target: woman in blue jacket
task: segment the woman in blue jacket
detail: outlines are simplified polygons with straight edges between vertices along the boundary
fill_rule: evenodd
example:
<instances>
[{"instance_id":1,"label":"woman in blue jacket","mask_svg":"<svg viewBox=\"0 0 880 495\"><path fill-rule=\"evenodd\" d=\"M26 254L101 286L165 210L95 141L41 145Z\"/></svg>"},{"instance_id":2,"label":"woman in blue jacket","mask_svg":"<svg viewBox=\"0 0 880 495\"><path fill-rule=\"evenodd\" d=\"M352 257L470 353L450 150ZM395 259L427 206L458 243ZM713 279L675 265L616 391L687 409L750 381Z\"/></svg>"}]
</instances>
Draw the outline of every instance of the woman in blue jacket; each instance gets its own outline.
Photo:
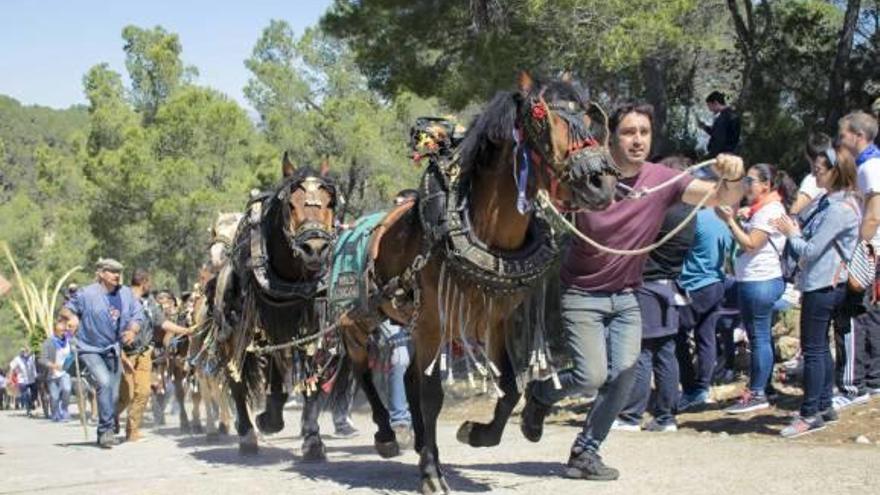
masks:
<instances>
[{"instance_id":1,"label":"woman in blue jacket","mask_svg":"<svg viewBox=\"0 0 880 495\"><path fill-rule=\"evenodd\" d=\"M802 294L800 325L801 329L801 348L804 359L803 400L799 413L781 433L782 437L791 438L824 428L826 423L838 419L832 405L833 372L834 368L829 346L828 333L833 314L845 299L847 275L844 257L853 252L857 241L860 212L856 191L856 166L852 156L846 149L829 147L812 168L818 184L828 192L817 201L813 201L808 209L801 213L802 227L792 218L785 216L775 219L774 224L787 238L798 264L797 285Z\"/></svg>"}]
</instances>

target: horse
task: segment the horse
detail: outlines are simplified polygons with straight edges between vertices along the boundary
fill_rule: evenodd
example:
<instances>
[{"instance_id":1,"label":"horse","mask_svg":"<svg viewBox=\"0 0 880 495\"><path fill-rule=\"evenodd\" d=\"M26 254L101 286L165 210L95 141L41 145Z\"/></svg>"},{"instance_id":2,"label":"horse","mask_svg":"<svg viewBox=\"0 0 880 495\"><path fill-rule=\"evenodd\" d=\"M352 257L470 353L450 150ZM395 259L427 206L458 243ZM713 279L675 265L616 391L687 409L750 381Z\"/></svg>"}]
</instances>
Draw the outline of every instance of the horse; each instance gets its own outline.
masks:
<instances>
[{"instance_id":1,"label":"horse","mask_svg":"<svg viewBox=\"0 0 880 495\"><path fill-rule=\"evenodd\" d=\"M607 150L607 119L568 76L542 84L524 72L518 76L518 91L498 93L470 127L463 141L450 158L433 160L422 177L419 200L394 208L375 229L371 239L366 277L370 290L365 302L341 314L336 321L345 341L345 349L372 409L372 418L377 427L374 446L384 458L400 452L387 414L368 371L367 338L384 317L411 327L416 356L405 376L407 399L410 404L423 493L448 492L440 462L436 436L438 416L443 403L442 372L452 377L444 347L455 341L463 346L471 362L498 391L494 420L487 424L464 422L457 437L473 446L498 445L505 424L521 395L511 356L511 342L518 336L511 319L559 255L550 226L535 211L533 200L539 190L548 190L554 201L567 208L602 210L611 203L619 174ZM540 335L527 345L533 351L545 345ZM484 343L475 350L468 342ZM604 118L604 129L598 124Z\"/></svg>"},{"instance_id":2,"label":"horse","mask_svg":"<svg viewBox=\"0 0 880 495\"><path fill-rule=\"evenodd\" d=\"M228 433L230 425L230 407L226 391L223 389L221 381L215 372L219 365L217 355L202 356L206 353L213 352L210 339L212 335L204 330L193 334L188 358L192 366L192 371L205 405L206 421L205 430L208 441L213 441ZM211 244L208 250L209 260L200 270L199 283L201 290L195 297L193 314L196 327L202 329L212 320L214 308L213 302L216 291L217 276L226 266L236 231L244 215L240 213L219 213L209 231L211 238Z\"/></svg>"},{"instance_id":3,"label":"horse","mask_svg":"<svg viewBox=\"0 0 880 495\"><path fill-rule=\"evenodd\" d=\"M325 162L319 173L305 166L297 170L285 152L282 162L283 182L273 193L260 195L251 199L244 219L236 232L230 261L218 277L215 303L223 308L216 313L217 343L225 360L227 380L236 409L240 452L245 455L258 453L258 445L254 422L262 432L275 433L284 428L282 410L292 383L302 384L314 376L311 366L294 368L293 352L313 355L290 341L315 336L321 320L316 301L323 290L323 281L335 237L336 188ZM265 409L252 421L250 407L263 387L268 379L269 394L265 399ZM323 445L313 437L305 437L302 452L323 454Z\"/></svg>"}]
</instances>

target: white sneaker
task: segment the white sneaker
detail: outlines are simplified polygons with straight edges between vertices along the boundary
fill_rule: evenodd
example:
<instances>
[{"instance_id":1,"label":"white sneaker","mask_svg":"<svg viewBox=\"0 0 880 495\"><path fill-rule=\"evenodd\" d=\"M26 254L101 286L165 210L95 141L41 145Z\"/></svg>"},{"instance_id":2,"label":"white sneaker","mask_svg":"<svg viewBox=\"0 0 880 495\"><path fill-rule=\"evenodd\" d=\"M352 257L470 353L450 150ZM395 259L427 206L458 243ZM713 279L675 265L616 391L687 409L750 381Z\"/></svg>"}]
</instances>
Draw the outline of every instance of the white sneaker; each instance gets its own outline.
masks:
<instances>
[{"instance_id":1,"label":"white sneaker","mask_svg":"<svg viewBox=\"0 0 880 495\"><path fill-rule=\"evenodd\" d=\"M651 432L678 432L677 423L662 424L658 423L655 419L650 422L645 426L644 430Z\"/></svg>"},{"instance_id":2,"label":"white sneaker","mask_svg":"<svg viewBox=\"0 0 880 495\"><path fill-rule=\"evenodd\" d=\"M854 406L867 403L870 399L870 395L866 392L865 394L854 396L844 394L836 395L832 398L832 407L836 410L842 410Z\"/></svg>"},{"instance_id":3,"label":"white sneaker","mask_svg":"<svg viewBox=\"0 0 880 495\"><path fill-rule=\"evenodd\" d=\"M619 419L615 419L611 427L612 430L622 431L637 432L641 431L641 427L639 424L635 424L624 421L618 418Z\"/></svg>"}]
</instances>

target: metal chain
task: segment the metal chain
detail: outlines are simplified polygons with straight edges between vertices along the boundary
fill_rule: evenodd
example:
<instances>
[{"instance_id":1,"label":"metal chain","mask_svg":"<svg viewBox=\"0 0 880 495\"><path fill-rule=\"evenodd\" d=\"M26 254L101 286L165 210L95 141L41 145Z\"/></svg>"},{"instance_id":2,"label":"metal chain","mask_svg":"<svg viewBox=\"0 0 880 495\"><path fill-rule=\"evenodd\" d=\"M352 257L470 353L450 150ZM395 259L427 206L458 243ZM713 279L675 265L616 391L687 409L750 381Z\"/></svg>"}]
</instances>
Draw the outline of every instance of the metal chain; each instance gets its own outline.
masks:
<instances>
[{"instance_id":1,"label":"metal chain","mask_svg":"<svg viewBox=\"0 0 880 495\"><path fill-rule=\"evenodd\" d=\"M281 344L262 346L256 346L252 344L246 349L246 352L251 352L258 355L262 355L277 351L300 346L303 344L316 340L331 332L336 330L338 324L333 324L317 333Z\"/></svg>"}]
</instances>

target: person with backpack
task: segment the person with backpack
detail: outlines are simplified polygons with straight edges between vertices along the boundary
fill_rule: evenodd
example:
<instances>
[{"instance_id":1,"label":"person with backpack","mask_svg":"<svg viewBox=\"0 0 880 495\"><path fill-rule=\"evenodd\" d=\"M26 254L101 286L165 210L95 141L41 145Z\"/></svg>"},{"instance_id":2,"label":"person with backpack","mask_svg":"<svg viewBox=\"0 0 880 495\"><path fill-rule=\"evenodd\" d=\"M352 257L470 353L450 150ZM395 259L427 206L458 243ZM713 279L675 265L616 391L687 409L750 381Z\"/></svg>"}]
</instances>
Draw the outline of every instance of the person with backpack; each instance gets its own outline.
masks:
<instances>
[{"instance_id":1,"label":"person with backpack","mask_svg":"<svg viewBox=\"0 0 880 495\"><path fill-rule=\"evenodd\" d=\"M716 207L716 213L728 225L737 243L742 249L735 261L740 313L749 336L751 356L750 383L738 403L726 409L730 414L746 413L768 408L767 387L771 377L774 361L771 328L773 306L785 290L780 257L786 242L785 236L772 224L772 220L785 215L797 192L797 187L786 173L769 164L757 164L750 167L744 179L745 196L750 206L741 210L742 226L730 207Z\"/></svg>"},{"instance_id":2,"label":"person with backpack","mask_svg":"<svg viewBox=\"0 0 880 495\"><path fill-rule=\"evenodd\" d=\"M801 214L802 226L790 217L782 215L771 223L788 238L789 251L797 267L795 279L802 296L800 323L801 338L800 343L804 361L803 386L804 394L799 414L780 432L783 437L792 438L825 428L826 423L836 421L837 414L832 406L834 364L832 359L828 337L830 324L836 311L845 300L847 288L846 257L855 249L860 221L860 208L856 193L856 165L853 157L846 149L829 147L812 169L819 186L828 192Z\"/></svg>"}]
</instances>

